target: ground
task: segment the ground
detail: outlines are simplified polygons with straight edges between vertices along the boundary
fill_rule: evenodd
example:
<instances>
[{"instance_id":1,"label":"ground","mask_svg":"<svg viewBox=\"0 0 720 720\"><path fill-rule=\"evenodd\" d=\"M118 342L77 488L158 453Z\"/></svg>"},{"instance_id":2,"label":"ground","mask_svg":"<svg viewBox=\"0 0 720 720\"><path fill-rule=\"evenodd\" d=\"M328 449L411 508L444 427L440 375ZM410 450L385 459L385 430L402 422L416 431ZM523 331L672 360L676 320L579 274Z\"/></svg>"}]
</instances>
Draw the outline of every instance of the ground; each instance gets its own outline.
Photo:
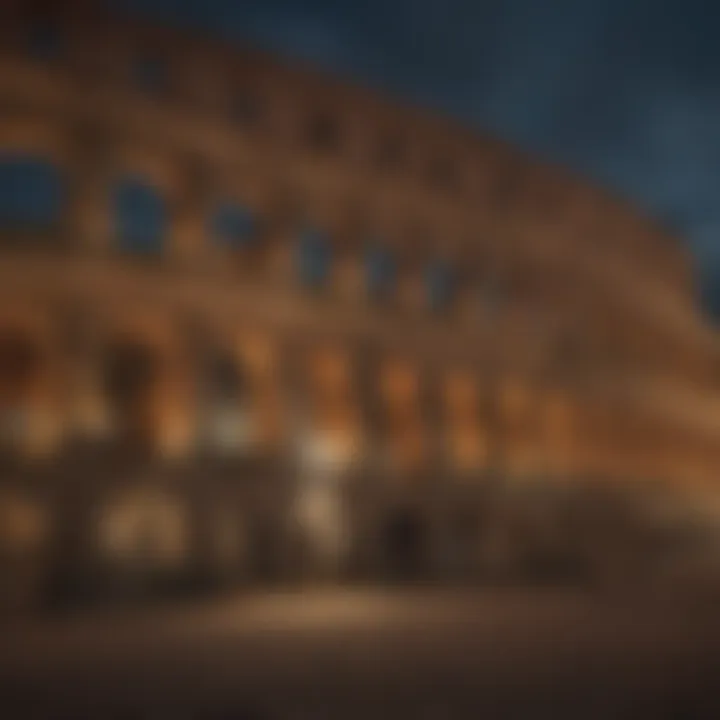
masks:
<instances>
[{"instance_id":1,"label":"ground","mask_svg":"<svg viewBox=\"0 0 720 720\"><path fill-rule=\"evenodd\" d=\"M0 648L0 707L8 709L7 718L103 717L166 718L244 717L273 718L537 718L675 718L720 717L720 689L716 689L716 672L720 665L720 621L713 596L654 590L595 593L561 589L533 590L510 589L479 591L329 589L240 595L183 607L96 611L82 616L16 621L4 628Z\"/></svg>"}]
</instances>

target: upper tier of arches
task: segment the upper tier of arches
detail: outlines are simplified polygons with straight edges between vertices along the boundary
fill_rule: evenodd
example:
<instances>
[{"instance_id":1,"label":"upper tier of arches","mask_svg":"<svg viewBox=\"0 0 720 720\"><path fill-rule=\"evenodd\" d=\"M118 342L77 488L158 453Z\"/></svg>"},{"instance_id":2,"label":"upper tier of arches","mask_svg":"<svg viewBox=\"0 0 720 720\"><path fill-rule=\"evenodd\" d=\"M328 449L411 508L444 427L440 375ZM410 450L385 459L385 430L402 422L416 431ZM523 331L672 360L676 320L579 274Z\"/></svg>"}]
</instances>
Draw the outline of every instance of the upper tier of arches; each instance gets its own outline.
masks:
<instances>
[{"instance_id":1,"label":"upper tier of arches","mask_svg":"<svg viewBox=\"0 0 720 720\"><path fill-rule=\"evenodd\" d=\"M511 252L542 253L548 245L569 252L599 253L635 273L655 277L665 290L688 297L693 293L690 266L684 249L655 225L617 199L583 183L561 169L536 162L515 149L420 110L389 102L375 94L255 51L230 48L169 29L109 15L93 0L68 0L65 4L11 1L3 4L2 31L5 71L14 72L19 85L29 85L37 95L57 96L57 106L93 102L126 126L128 107L151 136L156 133L182 136L181 125L196 143L226 159L246 157L254 146L267 165L283 164L287 158L302 158L318 181L309 192L331 195L339 176L350 175L356 214L365 215L364 204L377 204L373 196L386 196L386 209L373 208L372 225L384 225L379 231L406 246L431 245L435 251L451 246L462 259L482 251L483 244L508 245ZM59 84L56 77L30 78L17 60L22 57L37 66L51 65L54 73L66 74L71 81ZM207 119L207 125L194 125L197 118Z\"/></svg>"}]
</instances>

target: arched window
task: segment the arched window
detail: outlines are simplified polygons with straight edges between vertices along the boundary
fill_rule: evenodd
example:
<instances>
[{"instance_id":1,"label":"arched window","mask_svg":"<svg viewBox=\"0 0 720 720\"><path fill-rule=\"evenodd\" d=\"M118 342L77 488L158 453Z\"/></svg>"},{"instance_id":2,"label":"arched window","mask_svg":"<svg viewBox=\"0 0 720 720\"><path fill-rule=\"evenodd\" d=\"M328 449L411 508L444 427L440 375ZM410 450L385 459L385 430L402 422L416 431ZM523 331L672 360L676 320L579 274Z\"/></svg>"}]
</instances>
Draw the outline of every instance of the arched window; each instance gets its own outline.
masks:
<instances>
[{"instance_id":1,"label":"arched window","mask_svg":"<svg viewBox=\"0 0 720 720\"><path fill-rule=\"evenodd\" d=\"M298 245L298 267L300 278L304 285L311 287L319 287L325 284L329 277L331 261L331 251L329 243L325 235L316 230L307 229L301 234Z\"/></svg>"},{"instance_id":2,"label":"arched window","mask_svg":"<svg viewBox=\"0 0 720 720\"><path fill-rule=\"evenodd\" d=\"M433 262L427 267L425 276L427 299L430 308L434 310L440 310L444 309L451 303L454 291L455 279L452 269L446 262Z\"/></svg>"},{"instance_id":3,"label":"arched window","mask_svg":"<svg viewBox=\"0 0 720 720\"><path fill-rule=\"evenodd\" d=\"M52 164L39 157L8 154L0 156L0 225L7 229L19 229L40 230L49 229L59 220L62 203L62 185L59 172Z\"/></svg>"},{"instance_id":4,"label":"arched window","mask_svg":"<svg viewBox=\"0 0 720 720\"><path fill-rule=\"evenodd\" d=\"M391 252L377 245L373 245L367 250L365 259L366 279L366 285L368 293L372 298L378 298L387 296L391 291L395 280L396 272L396 265L395 260Z\"/></svg>"},{"instance_id":5,"label":"arched window","mask_svg":"<svg viewBox=\"0 0 720 720\"><path fill-rule=\"evenodd\" d=\"M125 178L117 187L115 193L115 207L117 223L117 237L119 249L131 253L152 255L162 252L166 223L165 210L162 198L156 189L144 181L134 178Z\"/></svg>"},{"instance_id":6,"label":"arched window","mask_svg":"<svg viewBox=\"0 0 720 720\"><path fill-rule=\"evenodd\" d=\"M256 223L252 212L244 206L233 202L222 202L216 209L211 220L211 234L218 245L229 248L240 248L250 246L256 235Z\"/></svg>"}]
</instances>

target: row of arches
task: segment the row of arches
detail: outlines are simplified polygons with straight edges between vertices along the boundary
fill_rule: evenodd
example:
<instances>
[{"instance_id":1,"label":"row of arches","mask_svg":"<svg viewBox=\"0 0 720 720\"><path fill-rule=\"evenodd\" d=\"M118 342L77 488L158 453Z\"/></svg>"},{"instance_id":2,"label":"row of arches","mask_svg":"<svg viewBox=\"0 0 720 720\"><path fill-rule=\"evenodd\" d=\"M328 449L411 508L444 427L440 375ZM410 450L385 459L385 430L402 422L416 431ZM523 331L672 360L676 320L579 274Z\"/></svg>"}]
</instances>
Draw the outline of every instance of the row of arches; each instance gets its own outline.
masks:
<instances>
[{"instance_id":1,"label":"row of arches","mask_svg":"<svg viewBox=\"0 0 720 720\"><path fill-rule=\"evenodd\" d=\"M516 194L515 211L494 224L508 226L518 222L530 228L529 244L534 244L535 229L542 236L549 227L549 236L542 240L552 246L561 234L568 241L568 227L577 226L570 234L597 238L622 237L622 247L616 258L621 264L633 255L632 261L647 265L648 238L652 240L657 231L641 222L633 222L626 208L610 198L606 198L550 169L535 167L506 149L475 141L461 133L451 140L452 128L441 129L433 123L429 128L417 117L407 128L414 139L405 143L397 128L387 135L383 132L371 142L378 147L367 148L368 157L381 159L380 166L403 166L410 157L421 163L423 177L432 179L430 195L464 196L472 201L473 213L480 194L486 195L488 188L497 185L489 198L482 198L483 206L508 206L508 177L516 177L509 186ZM318 98L316 82L292 73L288 77L286 72L273 64L251 83L253 90L246 88L235 97L232 86L239 79L241 86L267 61L243 56L239 64L248 66L222 81L222 77L234 63L224 53L220 65L211 59L214 54L211 48L193 47L188 54L198 58L199 64L180 62L184 71L178 74L204 78L203 86L191 92L203 96L225 86L220 106L215 102L203 107L216 111L222 106L232 106L244 129L262 115L260 97L276 96L279 101L278 116L283 116L291 107L277 96L277 89L262 86L279 84L291 105L301 95ZM128 43L123 34L133 35L135 30L126 24L122 29L97 28L98 33L117 48L117 58L111 59L104 44L97 63L110 63L106 79L124 77L142 90L139 101L145 96L186 81L177 77L168 84L169 68L177 66L178 57L161 58L153 52L137 51L149 41L143 32L139 45ZM356 134L360 128L346 128L349 118L344 110L341 114L335 98L328 107L327 102L308 112L302 110L302 122L284 122L278 117L281 125L302 125L301 135L313 151L337 148L345 131ZM29 18L14 18L21 24L16 35L27 40L21 51L43 61L57 57L58 50L63 46L62 37L69 27L59 29L51 23L39 23ZM672 286L678 285L678 272L687 275L687 262L674 248L668 253L664 236L651 254L663 254L663 261L654 260L655 271L672 277ZM71 49L84 64L98 40L85 37L88 47ZM444 305L445 292L441 289L436 292L428 290L428 305L433 306ZM460 162L459 157L467 152L478 153L479 163ZM368 112L379 110L379 105L362 98ZM425 152L415 152L437 144L436 150L420 161ZM455 227L474 222L471 216L455 222ZM342 93L349 107L357 106L350 94ZM372 121L362 135L376 135ZM164 35L150 42L163 44L168 40ZM170 96L160 91L158 99L165 103ZM75 28L70 32L74 41L80 39ZM397 124L397 111L391 111L392 123ZM456 192L466 184L470 194ZM243 133L238 135L238 146L245 142ZM559 214L566 215L567 222L558 222ZM187 106L192 111L201 108L198 104ZM211 66L212 82L205 77ZM428 279L427 286L436 287L435 281ZM561 252L570 253L573 248L569 245ZM683 279L683 295L688 290ZM428 275L444 274L431 270ZM300 91L307 84L308 93ZM418 146L411 153L409 145ZM82 27L89 27L83 18ZM249 136L253 143L258 136Z\"/></svg>"},{"instance_id":2,"label":"row of arches","mask_svg":"<svg viewBox=\"0 0 720 720\"><path fill-rule=\"evenodd\" d=\"M129 332L109 333L107 340L97 347L69 374L68 364L51 344L44 348L23 325L0 325L0 404L6 417L17 418L38 409L54 412L60 421L88 435L108 436L155 451L187 453L189 448L206 447L219 454L287 447L288 439L312 467L338 467L371 456L395 470L412 472L422 468L425 459L437 452L452 458L457 467L470 471L480 469L488 462L492 431L485 404L471 375L449 371L431 392L412 362L387 359L379 362L376 379L362 385L348 350L323 346L298 349L292 364L262 338L202 344L197 347ZM558 426L547 427L557 438L563 430ZM526 420L519 432L531 431ZM429 400L438 408L429 413ZM545 432L539 424L534 432Z\"/></svg>"},{"instance_id":3,"label":"row of arches","mask_svg":"<svg viewBox=\"0 0 720 720\"><path fill-rule=\"evenodd\" d=\"M104 40L116 49L104 76L105 83L113 79L136 92L140 102L152 98L164 102L173 99L195 100L187 109L208 109L208 102L202 102L204 94L219 95L210 105L216 116L240 130L257 135L276 127L279 131L277 141L282 142L290 134L301 150L325 158L334 156L350 160L357 154L358 128L351 126L345 113L331 107L324 96L319 107L302 110L296 105L300 95L317 97L317 88L306 87L306 92L298 92L297 87L289 88L272 103L270 98L277 93L257 85L257 81L248 82L246 66L240 73L238 88L227 74L230 63L227 56L219 63L207 61L210 48L205 48L204 58L197 53L197 48L187 49L188 54L196 57L193 68L184 67L185 75L195 75L201 87L191 88L186 86L188 78L179 77L176 58L158 49L159 37L150 42L154 47L141 48L112 33ZM457 157L458 152L472 150L465 142L451 150L447 138L435 142L438 149L418 163L431 138L424 132L425 137L411 137L405 122L398 126L396 117L392 129L381 130L377 138L363 127L363 144L368 145L361 152L377 175L405 173L409 180L417 179L437 191L464 195L477 188L478 180L471 165ZM67 46L64 28L53 22L34 21L18 29L14 40L24 37L23 47L17 48L33 61L42 64L50 62L62 67L76 48ZM282 116L297 115L292 123L282 122ZM96 27L95 34L107 35L106 28ZM306 85L304 79L294 77L295 84ZM72 32L74 41L78 39L76 27ZM185 84L185 92L176 92ZM148 45L145 37L141 45ZM293 81L285 78L285 85Z\"/></svg>"},{"instance_id":4,"label":"row of arches","mask_svg":"<svg viewBox=\"0 0 720 720\"><path fill-rule=\"evenodd\" d=\"M57 230L61 227L68 190L61 172L56 166L38 156L0 153L0 230L36 232ZM171 220L168 206L161 192L143 177L128 175L120 178L111 192L111 215L113 219L115 243L118 250L136 256L163 255ZM245 205L228 200L220 200L207 221L207 233L220 250L250 253L262 239L262 227L256 215ZM318 288L328 283L335 258L330 238L324 233L308 225L297 233L293 261L300 279L307 287ZM397 260L389 249L383 247L381 241L368 239L364 262L365 285L368 293L375 298L388 297L396 283ZM429 307L439 309L449 304L453 294L454 274L446 262L437 262L428 264L423 278Z\"/></svg>"},{"instance_id":5,"label":"row of arches","mask_svg":"<svg viewBox=\"0 0 720 720\"><path fill-rule=\"evenodd\" d=\"M62 227L63 217L68 199L68 187L62 171L55 165L40 156L17 153L0 153L0 229L7 231L33 232L58 230ZM140 178L126 177L120 180L113 191L112 204L117 225L116 232L119 248L133 252L160 252L167 223L167 213L161 195Z\"/></svg>"},{"instance_id":6,"label":"row of arches","mask_svg":"<svg viewBox=\"0 0 720 720\"><path fill-rule=\"evenodd\" d=\"M517 477L542 475L563 476L599 471L606 475L677 479L686 476L711 477L716 455L701 437L693 438L679 428L626 407L605 405L582 406L565 394L501 378L483 384L471 368L449 367L428 373L416 363L401 358L379 357L366 368L352 357L353 348L304 342L286 349L262 336L228 334L191 340L162 321L108 328L93 347L80 348L77 357L64 358L61 338L49 328L10 318L0 325L0 415L4 437L50 451L75 434L116 440L149 453L183 458L198 451L235 456L254 452L293 453L316 472L341 468L360 462L403 476L434 467L447 467L464 476L498 466ZM661 438L662 447L652 447Z\"/></svg>"}]
</instances>

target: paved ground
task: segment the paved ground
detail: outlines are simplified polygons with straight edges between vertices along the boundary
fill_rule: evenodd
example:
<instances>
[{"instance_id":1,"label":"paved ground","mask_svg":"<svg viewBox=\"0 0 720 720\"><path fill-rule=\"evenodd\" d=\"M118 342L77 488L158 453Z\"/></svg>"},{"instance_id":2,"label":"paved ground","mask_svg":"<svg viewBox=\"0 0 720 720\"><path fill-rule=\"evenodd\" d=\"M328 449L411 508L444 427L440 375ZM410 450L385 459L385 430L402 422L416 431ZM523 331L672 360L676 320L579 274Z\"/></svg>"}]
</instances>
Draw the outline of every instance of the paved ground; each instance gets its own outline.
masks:
<instances>
[{"instance_id":1,"label":"paved ground","mask_svg":"<svg viewBox=\"0 0 720 720\"><path fill-rule=\"evenodd\" d=\"M0 717L7 718L99 717L172 718L234 717L283 718L515 718L671 718L720 717L720 614L713 598L668 596L665 592L596 595L566 590L501 590L481 592L332 590L234 597L191 607L96 613L92 616L17 623L3 630L0 643Z\"/></svg>"}]
</instances>

